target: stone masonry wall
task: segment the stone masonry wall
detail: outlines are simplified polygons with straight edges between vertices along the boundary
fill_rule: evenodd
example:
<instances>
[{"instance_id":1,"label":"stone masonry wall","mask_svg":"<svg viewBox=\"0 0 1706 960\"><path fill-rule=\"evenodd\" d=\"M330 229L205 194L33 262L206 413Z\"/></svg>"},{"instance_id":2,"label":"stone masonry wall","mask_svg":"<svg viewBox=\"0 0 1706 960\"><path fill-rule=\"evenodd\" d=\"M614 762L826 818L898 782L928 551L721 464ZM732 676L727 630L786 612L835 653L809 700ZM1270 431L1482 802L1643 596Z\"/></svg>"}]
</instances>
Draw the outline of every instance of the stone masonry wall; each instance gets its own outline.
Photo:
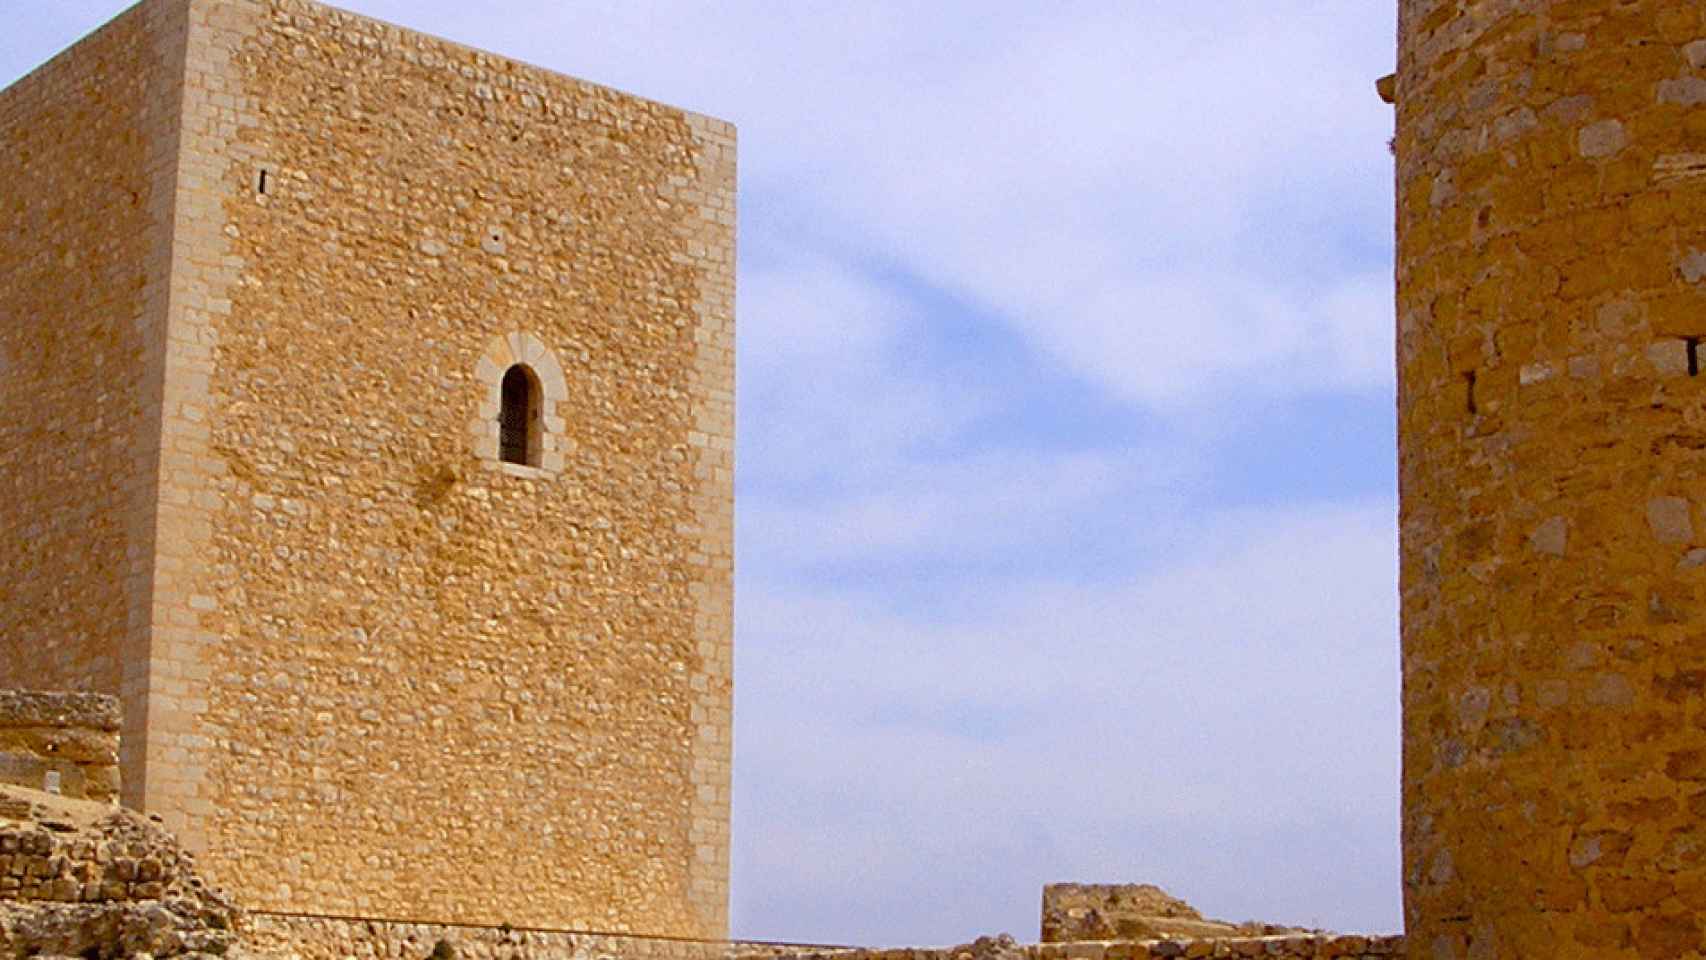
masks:
<instances>
[{"instance_id":1,"label":"stone masonry wall","mask_svg":"<svg viewBox=\"0 0 1706 960\"><path fill-rule=\"evenodd\" d=\"M168 836L129 811L113 813L96 835L89 835L48 814L32 815L25 811L19 817L0 812L0 899L44 903L74 903L164 899L170 891L183 895L188 889L191 866ZM22 794L8 793L3 796L8 805L27 802Z\"/></svg>"},{"instance_id":2,"label":"stone masonry wall","mask_svg":"<svg viewBox=\"0 0 1706 960\"><path fill-rule=\"evenodd\" d=\"M1030 944L1018 944L1008 936L982 938L970 944L944 948L845 949L767 952L763 954L734 951L733 960L1149 960L1163 958L1285 958L1289 960L1379 960L1406 956L1404 937L1321 934L1269 936L1094 941Z\"/></svg>"},{"instance_id":3,"label":"stone masonry wall","mask_svg":"<svg viewBox=\"0 0 1706 960\"><path fill-rule=\"evenodd\" d=\"M599 934L568 931L380 921L258 913L250 916L244 938L255 954L278 960L421 960L448 955L456 960L730 960L735 955L763 960L823 947Z\"/></svg>"},{"instance_id":4,"label":"stone masonry wall","mask_svg":"<svg viewBox=\"0 0 1706 960\"><path fill-rule=\"evenodd\" d=\"M0 570L0 685L118 693L137 684L125 666L139 664L146 644L158 454L159 354L162 346L183 32L171 4L152 0L133 9L0 93L0 369ZM143 700L135 698L126 721L137 745L142 744ZM142 786L134 764L132 786Z\"/></svg>"},{"instance_id":5,"label":"stone masonry wall","mask_svg":"<svg viewBox=\"0 0 1706 960\"><path fill-rule=\"evenodd\" d=\"M117 698L96 694L54 694L0 689L0 782L91 800L117 802L119 787L119 728L121 714Z\"/></svg>"},{"instance_id":6,"label":"stone masonry wall","mask_svg":"<svg viewBox=\"0 0 1706 960\"><path fill-rule=\"evenodd\" d=\"M1404 938L1322 934L1278 936L1095 941L1043 944L1018 944L1009 937L987 938L956 947L871 949L772 943L679 940L551 931L386 922L263 914L250 916L244 939L257 955L285 960L419 960L447 954L457 960L1148 960L1164 958L1281 958L1285 960L1383 960L1404 956Z\"/></svg>"},{"instance_id":7,"label":"stone masonry wall","mask_svg":"<svg viewBox=\"0 0 1706 960\"><path fill-rule=\"evenodd\" d=\"M161 428L160 513L147 674L146 804L200 852L208 875L258 910L718 938L726 933L732 538L734 139L729 125L300 0L174 0L187 10L186 71ZM537 467L497 462L494 378L514 361L530 362L552 400L540 424L550 444Z\"/></svg>"},{"instance_id":8,"label":"stone masonry wall","mask_svg":"<svg viewBox=\"0 0 1706 960\"><path fill-rule=\"evenodd\" d=\"M1205 938L1216 936L1296 932L1288 929L1254 924L1241 926L1205 919L1201 913L1184 901L1151 884L1108 884L1054 883L1043 888L1040 932L1043 943L1103 940L1133 940L1174 936Z\"/></svg>"},{"instance_id":9,"label":"stone masonry wall","mask_svg":"<svg viewBox=\"0 0 1706 960\"><path fill-rule=\"evenodd\" d=\"M229 955L242 917L219 893L208 888L195 873L193 859L156 823L130 810L0 785L0 956L111 958L140 956L197 958Z\"/></svg>"},{"instance_id":10,"label":"stone masonry wall","mask_svg":"<svg viewBox=\"0 0 1706 960\"><path fill-rule=\"evenodd\" d=\"M1706 335L1706 6L1695 0L1401 0L1397 82L1398 298L1406 926L1419 956L1680 958L1706 956L1706 645L1706 382L1698 349Z\"/></svg>"}]
</instances>

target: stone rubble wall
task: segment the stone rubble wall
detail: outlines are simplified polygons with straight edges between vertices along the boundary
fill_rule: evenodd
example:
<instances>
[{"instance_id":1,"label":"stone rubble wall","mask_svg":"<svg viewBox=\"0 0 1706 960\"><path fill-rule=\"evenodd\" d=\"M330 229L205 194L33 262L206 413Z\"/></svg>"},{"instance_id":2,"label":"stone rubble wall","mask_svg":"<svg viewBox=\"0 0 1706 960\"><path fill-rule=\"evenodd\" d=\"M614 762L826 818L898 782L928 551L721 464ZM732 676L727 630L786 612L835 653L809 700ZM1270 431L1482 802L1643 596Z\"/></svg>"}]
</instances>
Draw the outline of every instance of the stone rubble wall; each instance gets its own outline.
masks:
<instances>
[{"instance_id":1,"label":"stone rubble wall","mask_svg":"<svg viewBox=\"0 0 1706 960\"><path fill-rule=\"evenodd\" d=\"M808 949L820 956L838 956L837 948L805 947L801 945L662 938L603 933L400 922L283 914L254 913L248 917L245 941L254 954L278 960L526 960L729 960L737 956L749 960L805 956Z\"/></svg>"},{"instance_id":2,"label":"stone rubble wall","mask_svg":"<svg viewBox=\"0 0 1706 960\"><path fill-rule=\"evenodd\" d=\"M1273 957L1312 960L1319 958L1340 958L1344 960L1361 960L1405 956L1405 942L1403 936L1378 936L1315 934L1293 934L1289 935L1071 943L1037 945L1034 951L1026 949L1025 960L1149 960L1153 958L1210 958Z\"/></svg>"},{"instance_id":3,"label":"stone rubble wall","mask_svg":"<svg viewBox=\"0 0 1706 960\"><path fill-rule=\"evenodd\" d=\"M1319 934L1264 936L1097 941L1062 943L1018 944L1007 937L982 939L974 943L950 948L847 949L779 954L735 953L732 960L1151 960L1155 958L1289 958L1293 960L1377 960L1405 956L1404 937Z\"/></svg>"},{"instance_id":4,"label":"stone rubble wall","mask_svg":"<svg viewBox=\"0 0 1706 960\"><path fill-rule=\"evenodd\" d=\"M0 956L30 956L104 958L149 954L156 958L228 954L237 943L242 913L196 877L192 858L160 825L130 810L10 787L0 790Z\"/></svg>"},{"instance_id":5,"label":"stone rubble wall","mask_svg":"<svg viewBox=\"0 0 1706 960\"><path fill-rule=\"evenodd\" d=\"M96 839L61 832L58 821L0 824L0 899L28 902L76 903L163 899L170 892L180 893L189 888L186 878L188 864L176 850L141 831L135 831L125 814L116 814L106 838Z\"/></svg>"},{"instance_id":6,"label":"stone rubble wall","mask_svg":"<svg viewBox=\"0 0 1706 960\"><path fill-rule=\"evenodd\" d=\"M1700 829L1706 810L1706 678L1700 640L1706 624L1706 402L1697 349L1706 333L1706 140L1706 5L1696 0L1400 0L1396 110L1398 408L1402 652L1404 917L1418 956L1443 959L1583 956L1663 960L1706 955L1706 864Z\"/></svg>"},{"instance_id":7,"label":"stone rubble wall","mask_svg":"<svg viewBox=\"0 0 1706 960\"><path fill-rule=\"evenodd\" d=\"M1284 935L1318 932L1289 926L1260 923L1233 923L1206 918L1190 904L1151 884L1102 884L1061 883L1044 886L1042 902L1041 941L1045 943L1124 940L1187 939L1193 940Z\"/></svg>"},{"instance_id":8,"label":"stone rubble wall","mask_svg":"<svg viewBox=\"0 0 1706 960\"><path fill-rule=\"evenodd\" d=\"M0 690L0 782L74 797L115 803L119 789L120 706L116 698L98 694ZM7 852L0 846L0 859Z\"/></svg>"}]
</instances>

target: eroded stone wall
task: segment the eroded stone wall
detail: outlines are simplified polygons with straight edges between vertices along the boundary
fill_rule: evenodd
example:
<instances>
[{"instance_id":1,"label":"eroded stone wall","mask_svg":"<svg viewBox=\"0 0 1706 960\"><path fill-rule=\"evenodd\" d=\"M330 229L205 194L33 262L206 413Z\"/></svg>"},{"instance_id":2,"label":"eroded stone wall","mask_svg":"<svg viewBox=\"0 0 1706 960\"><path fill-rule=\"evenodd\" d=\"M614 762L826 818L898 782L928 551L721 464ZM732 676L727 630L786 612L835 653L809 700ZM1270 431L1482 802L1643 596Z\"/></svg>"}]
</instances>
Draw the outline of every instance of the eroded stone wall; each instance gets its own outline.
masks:
<instances>
[{"instance_id":1,"label":"eroded stone wall","mask_svg":"<svg viewBox=\"0 0 1706 960\"><path fill-rule=\"evenodd\" d=\"M1091 941L1021 945L1008 936L988 937L955 947L874 949L777 943L679 940L567 932L385 922L262 914L250 916L245 926L245 944L260 956L296 958L300 960L425 960L434 956L466 960L1159 960L1163 958L1283 958L1287 960L1380 960L1404 956L1404 937L1327 934Z\"/></svg>"},{"instance_id":2,"label":"eroded stone wall","mask_svg":"<svg viewBox=\"0 0 1706 960\"><path fill-rule=\"evenodd\" d=\"M132 811L15 787L0 786L0 955L11 957L81 957L93 960L147 955L159 958L228 956L236 942L242 914L196 875L192 858L160 825Z\"/></svg>"},{"instance_id":3,"label":"eroded stone wall","mask_svg":"<svg viewBox=\"0 0 1706 960\"><path fill-rule=\"evenodd\" d=\"M212 878L259 910L721 938L726 932L732 525L734 139L729 125L300 0L190 0L169 344L164 363L160 510L146 800L197 851ZM562 370L543 421L556 457L533 468L496 462L488 365L520 361Z\"/></svg>"},{"instance_id":4,"label":"eroded stone wall","mask_svg":"<svg viewBox=\"0 0 1706 960\"><path fill-rule=\"evenodd\" d=\"M119 729L121 714L117 698L98 694L69 694L0 690L0 782L96 801L116 802L119 789Z\"/></svg>"},{"instance_id":5,"label":"eroded stone wall","mask_svg":"<svg viewBox=\"0 0 1706 960\"><path fill-rule=\"evenodd\" d=\"M1372 960L1406 956L1405 937L1321 934L1088 941L1032 944L1020 944L1007 936L982 938L971 943L945 948L843 949L761 953L734 951L734 960L1149 960L1163 958L1286 958L1290 960L1320 960L1327 957L1342 960Z\"/></svg>"},{"instance_id":6,"label":"eroded stone wall","mask_svg":"<svg viewBox=\"0 0 1706 960\"><path fill-rule=\"evenodd\" d=\"M1282 932L1278 929L1238 929L1235 925L1207 919L1191 905L1152 884L1106 884L1058 883L1046 885L1042 891L1041 941L1045 943L1120 939L1131 940L1179 935L1203 938L1215 935Z\"/></svg>"},{"instance_id":7,"label":"eroded stone wall","mask_svg":"<svg viewBox=\"0 0 1706 960\"><path fill-rule=\"evenodd\" d=\"M177 3L148 0L0 93L0 378L0 653L0 685L116 693L136 688L138 674L125 670L146 658L158 461L159 357L163 345L182 49L182 11ZM137 696L126 720L140 745L145 702Z\"/></svg>"},{"instance_id":8,"label":"eroded stone wall","mask_svg":"<svg viewBox=\"0 0 1706 960\"><path fill-rule=\"evenodd\" d=\"M427 960L431 957L453 960L730 960L735 956L757 960L789 956L818 947L577 932L569 931L378 921L259 913L251 916L245 927L245 941L258 956L317 960Z\"/></svg>"},{"instance_id":9,"label":"eroded stone wall","mask_svg":"<svg viewBox=\"0 0 1706 960\"><path fill-rule=\"evenodd\" d=\"M1406 925L1420 957L1694 957L1706 949L1706 836L1706 648L1699 642L1706 601L1706 391L1698 348L1706 320L1706 8L1693 0L1626 2L1401 0L1397 85L1398 297Z\"/></svg>"}]
</instances>

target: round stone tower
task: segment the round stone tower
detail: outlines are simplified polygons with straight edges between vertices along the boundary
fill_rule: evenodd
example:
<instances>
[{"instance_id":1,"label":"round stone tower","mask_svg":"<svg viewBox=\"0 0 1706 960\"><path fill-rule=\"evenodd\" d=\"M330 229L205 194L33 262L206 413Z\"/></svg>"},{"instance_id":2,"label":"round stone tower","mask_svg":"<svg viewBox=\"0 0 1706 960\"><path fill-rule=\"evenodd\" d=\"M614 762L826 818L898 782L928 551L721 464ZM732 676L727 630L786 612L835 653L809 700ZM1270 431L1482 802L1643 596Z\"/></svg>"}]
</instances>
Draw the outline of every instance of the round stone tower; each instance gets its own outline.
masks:
<instances>
[{"instance_id":1,"label":"round stone tower","mask_svg":"<svg viewBox=\"0 0 1706 960\"><path fill-rule=\"evenodd\" d=\"M1693 957L1706 955L1706 413L1706 23L1701 0L1401 0L1397 98L1398 345L1404 703L1404 853L1406 922L1415 958Z\"/></svg>"}]
</instances>

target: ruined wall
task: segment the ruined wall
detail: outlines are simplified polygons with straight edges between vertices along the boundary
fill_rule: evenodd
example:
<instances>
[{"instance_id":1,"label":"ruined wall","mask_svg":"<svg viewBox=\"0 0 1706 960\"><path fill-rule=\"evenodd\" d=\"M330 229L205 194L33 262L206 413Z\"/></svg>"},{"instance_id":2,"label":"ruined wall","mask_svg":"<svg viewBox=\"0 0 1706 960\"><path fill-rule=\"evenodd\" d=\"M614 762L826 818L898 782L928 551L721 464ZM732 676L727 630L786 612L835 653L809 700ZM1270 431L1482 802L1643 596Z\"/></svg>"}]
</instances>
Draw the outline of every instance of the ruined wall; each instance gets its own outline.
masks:
<instances>
[{"instance_id":1,"label":"ruined wall","mask_svg":"<svg viewBox=\"0 0 1706 960\"><path fill-rule=\"evenodd\" d=\"M727 960L736 955L754 960L791 956L805 950L826 948L795 945L653 937L517 928L353 920L259 913L251 916L245 928L245 942L259 955L314 960L419 960L448 951L455 960Z\"/></svg>"},{"instance_id":2,"label":"ruined wall","mask_svg":"<svg viewBox=\"0 0 1706 960\"><path fill-rule=\"evenodd\" d=\"M1057 883L1045 885L1042 892L1041 941L1045 943L1120 939L1127 940L1174 935L1249 932L1235 930L1232 925L1206 920L1200 912L1184 901L1151 884L1103 884Z\"/></svg>"},{"instance_id":3,"label":"ruined wall","mask_svg":"<svg viewBox=\"0 0 1706 960\"><path fill-rule=\"evenodd\" d=\"M1699 639L1706 602L1706 385L1697 346L1706 329L1706 9L1693 0L1599 3L1558 0L1401 0L1397 88L1398 283L1406 926L1419 955L1435 958L1568 956L1678 958L1706 951L1706 856L1700 822L1706 807L1706 652Z\"/></svg>"},{"instance_id":4,"label":"ruined wall","mask_svg":"<svg viewBox=\"0 0 1706 960\"><path fill-rule=\"evenodd\" d=\"M156 370L164 329L182 45L181 12L173 3L149 0L0 93L0 363L0 623L0 685L118 693L138 682L122 665L141 662L148 636L160 381ZM140 698L126 720L138 744L144 716Z\"/></svg>"},{"instance_id":5,"label":"ruined wall","mask_svg":"<svg viewBox=\"0 0 1706 960\"><path fill-rule=\"evenodd\" d=\"M0 813L0 900L46 903L81 903L155 900L187 895L192 888L193 864L168 834L131 811L69 805L26 791L4 791L7 809Z\"/></svg>"},{"instance_id":6,"label":"ruined wall","mask_svg":"<svg viewBox=\"0 0 1706 960\"><path fill-rule=\"evenodd\" d=\"M1275 957L1287 960L1377 960L1405 956L1405 938L1398 936L1339 935L1322 933L1273 936L1242 936L1197 938L1127 939L1031 944L1020 944L1007 936L982 938L969 944L939 948L847 949L753 952L733 951L733 960L1158 960L1162 958L1202 958Z\"/></svg>"},{"instance_id":7,"label":"ruined wall","mask_svg":"<svg viewBox=\"0 0 1706 960\"><path fill-rule=\"evenodd\" d=\"M153 685L146 803L198 850L211 877L258 910L719 938L726 932L732 517L733 130L728 125L299 0L191 0L170 345L165 364L159 572L154 599ZM495 378L515 359L530 362L545 384L547 453L536 468L497 463Z\"/></svg>"},{"instance_id":8,"label":"ruined wall","mask_svg":"<svg viewBox=\"0 0 1706 960\"><path fill-rule=\"evenodd\" d=\"M457 960L1159 960L1163 958L1281 958L1285 960L1379 960L1404 956L1404 937L1319 934L1306 935L1092 941L1021 945L1008 936L984 938L955 947L874 949L770 943L678 940L551 931L358 921L260 914L251 916L245 927L245 944L261 956L297 957L301 960L378 960L385 957L418 960L447 952Z\"/></svg>"},{"instance_id":9,"label":"ruined wall","mask_svg":"<svg viewBox=\"0 0 1706 960\"><path fill-rule=\"evenodd\" d=\"M0 782L57 793L70 797L116 803L119 786L119 729L121 714L118 699L100 694L67 694L0 690Z\"/></svg>"},{"instance_id":10,"label":"ruined wall","mask_svg":"<svg viewBox=\"0 0 1706 960\"><path fill-rule=\"evenodd\" d=\"M225 956L233 945L242 914L196 875L192 856L154 822L130 810L0 785L0 954L9 957L126 957Z\"/></svg>"}]
</instances>

